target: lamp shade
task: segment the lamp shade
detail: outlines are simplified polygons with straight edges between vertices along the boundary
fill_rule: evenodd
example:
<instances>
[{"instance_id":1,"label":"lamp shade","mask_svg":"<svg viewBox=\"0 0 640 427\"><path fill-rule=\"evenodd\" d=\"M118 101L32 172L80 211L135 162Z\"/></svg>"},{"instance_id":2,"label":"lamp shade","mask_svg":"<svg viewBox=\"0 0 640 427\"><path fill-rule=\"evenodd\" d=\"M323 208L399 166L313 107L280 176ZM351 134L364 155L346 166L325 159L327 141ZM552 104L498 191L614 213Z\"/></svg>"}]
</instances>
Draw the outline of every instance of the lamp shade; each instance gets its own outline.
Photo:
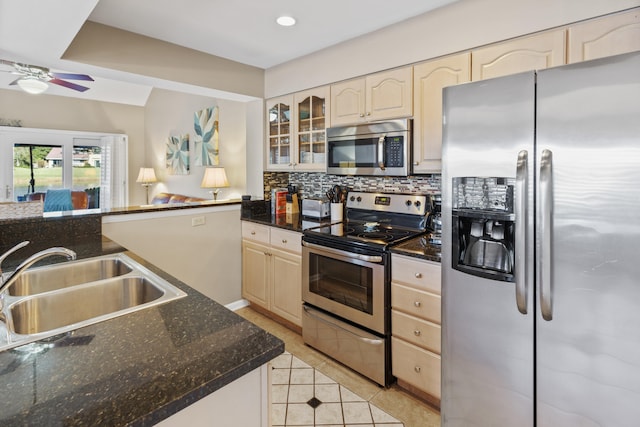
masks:
<instances>
[{"instance_id":1,"label":"lamp shade","mask_svg":"<svg viewBox=\"0 0 640 427\"><path fill-rule=\"evenodd\" d=\"M229 187L229 183L224 168L206 168L201 185L202 188L216 188Z\"/></svg>"},{"instance_id":2,"label":"lamp shade","mask_svg":"<svg viewBox=\"0 0 640 427\"><path fill-rule=\"evenodd\" d=\"M48 89L48 84L40 80L33 78L26 77L18 80L17 85L24 91L30 94L40 94Z\"/></svg>"},{"instance_id":3,"label":"lamp shade","mask_svg":"<svg viewBox=\"0 0 640 427\"><path fill-rule=\"evenodd\" d=\"M157 182L157 180L154 169L153 168L149 168L141 167L136 182L147 184Z\"/></svg>"}]
</instances>

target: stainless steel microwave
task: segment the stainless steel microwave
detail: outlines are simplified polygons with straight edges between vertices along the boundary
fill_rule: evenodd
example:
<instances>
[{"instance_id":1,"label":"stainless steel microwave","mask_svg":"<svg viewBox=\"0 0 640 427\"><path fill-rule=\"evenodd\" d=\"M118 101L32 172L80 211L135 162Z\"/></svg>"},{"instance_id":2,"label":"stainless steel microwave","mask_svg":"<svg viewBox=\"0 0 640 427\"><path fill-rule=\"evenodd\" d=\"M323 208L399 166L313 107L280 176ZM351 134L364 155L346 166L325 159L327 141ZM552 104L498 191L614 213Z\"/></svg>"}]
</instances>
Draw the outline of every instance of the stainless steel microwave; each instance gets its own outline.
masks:
<instances>
[{"instance_id":1,"label":"stainless steel microwave","mask_svg":"<svg viewBox=\"0 0 640 427\"><path fill-rule=\"evenodd\" d=\"M408 176L409 172L409 166L412 142L412 119L400 119L382 122L366 123L341 127L334 127L327 129L327 173L338 175Z\"/></svg>"}]
</instances>

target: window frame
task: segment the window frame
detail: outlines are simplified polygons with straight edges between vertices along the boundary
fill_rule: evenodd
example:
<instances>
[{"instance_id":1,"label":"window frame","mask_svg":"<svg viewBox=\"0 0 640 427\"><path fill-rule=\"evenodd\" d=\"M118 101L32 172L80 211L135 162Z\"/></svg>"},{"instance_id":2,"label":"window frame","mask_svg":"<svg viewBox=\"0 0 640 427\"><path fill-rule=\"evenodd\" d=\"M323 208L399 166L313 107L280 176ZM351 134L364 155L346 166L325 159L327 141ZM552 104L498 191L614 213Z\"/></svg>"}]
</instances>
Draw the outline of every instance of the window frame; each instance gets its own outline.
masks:
<instances>
[{"instance_id":1,"label":"window frame","mask_svg":"<svg viewBox=\"0 0 640 427\"><path fill-rule=\"evenodd\" d=\"M15 144L22 144L44 146L61 146L63 158L63 186L71 188L73 180L73 166L69 167L64 165L73 165L73 149L74 145L81 146L93 145L100 146L103 152L111 158L108 165L101 164L101 192L100 209L106 209L128 206L129 197L128 192L128 137L124 134L118 134L44 129L9 127L0 127L0 202L15 202L15 196L13 190L13 148ZM103 188L105 179L109 179L109 188Z\"/></svg>"}]
</instances>

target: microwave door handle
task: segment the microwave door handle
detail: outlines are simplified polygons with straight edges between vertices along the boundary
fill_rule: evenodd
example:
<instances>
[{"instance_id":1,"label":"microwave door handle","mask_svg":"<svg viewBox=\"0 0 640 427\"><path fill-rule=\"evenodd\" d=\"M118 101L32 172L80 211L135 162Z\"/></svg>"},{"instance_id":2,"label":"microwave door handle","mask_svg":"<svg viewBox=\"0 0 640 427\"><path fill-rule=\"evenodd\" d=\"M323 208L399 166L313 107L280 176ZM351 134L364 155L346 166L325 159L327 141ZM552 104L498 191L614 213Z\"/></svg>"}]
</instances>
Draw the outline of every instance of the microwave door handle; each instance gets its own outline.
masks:
<instances>
[{"instance_id":1,"label":"microwave door handle","mask_svg":"<svg viewBox=\"0 0 640 427\"><path fill-rule=\"evenodd\" d=\"M385 166L384 149L384 144L386 137L386 135L382 135L379 137L378 144L378 165L381 170L385 170Z\"/></svg>"}]
</instances>

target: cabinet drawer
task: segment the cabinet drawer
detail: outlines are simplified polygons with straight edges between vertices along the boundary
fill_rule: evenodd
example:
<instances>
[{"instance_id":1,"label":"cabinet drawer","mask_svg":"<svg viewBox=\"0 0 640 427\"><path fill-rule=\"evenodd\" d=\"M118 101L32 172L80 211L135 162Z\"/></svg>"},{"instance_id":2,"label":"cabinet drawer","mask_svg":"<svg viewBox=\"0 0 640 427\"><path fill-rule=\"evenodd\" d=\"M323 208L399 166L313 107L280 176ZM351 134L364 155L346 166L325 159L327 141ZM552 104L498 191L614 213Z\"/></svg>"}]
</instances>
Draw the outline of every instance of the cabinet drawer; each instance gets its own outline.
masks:
<instances>
[{"instance_id":1,"label":"cabinet drawer","mask_svg":"<svg viewBox=\"0 0 640 427\"><path fill-rule=\"evenodd\" d=\"M440 325L412 316L393 310L391 316L392 322L392 335L405 340L411 343L431 351L437 354L441 354L441 329Z\"/></svg>"},{"instance_id":2,"label":"cabinet drawer","mask_svg":"<svg viewBox=\"0 0 640 427\"><path fill-rule=\"evenodd\" d=\"M392 336L392 372L394 376L439 399L441 398L441 359L439 355L433 353L415 346Z\"/></svg>"},{"instance_id":3,"label":"cabinet drawer","mask_svg":"<svg viewBox=\"0 0 640 427\"><path fill-rule=\"evenodd\" d=\"M397 255L392 255L392 281L397 282L402 282L420 289L425 290L440 295L441 291L441 268L440 264Z\"/></svg>"},{"instance_id":4,"label":"cabinet drawer","mask_svg":"<svg viewBox=\"0 0 640 427\"><path fill-rule=\"evenodd\" d=\"M391 288L391 302L392 308L417 317L428 320L437 324L441 324L441 297L437 295L415 289L396 283L392 283Z\"/></svg>"},{"instance_id":5,"label":"cabinet drawer","mask_svg":"<svg viewBox=\"0 0 640 427\"><path fill-rule=\"evenodd\" d=\"M272 228L271 230L270 243L272 247L280 249L299 254L301 254L301 234L299 233L281 229L277 228Z\"/></svg>"},{"instance_id":6,"label":"cabinet drawer","mask_svg":"<svg viewBox=\"0 0 640 427\"><path fill-rule=\"evenodd\" d=\"M269 244L270 227L268 226L246 221L242 221L242 238L245 239L259 242Z\"/></svg>"}]
</instances>

